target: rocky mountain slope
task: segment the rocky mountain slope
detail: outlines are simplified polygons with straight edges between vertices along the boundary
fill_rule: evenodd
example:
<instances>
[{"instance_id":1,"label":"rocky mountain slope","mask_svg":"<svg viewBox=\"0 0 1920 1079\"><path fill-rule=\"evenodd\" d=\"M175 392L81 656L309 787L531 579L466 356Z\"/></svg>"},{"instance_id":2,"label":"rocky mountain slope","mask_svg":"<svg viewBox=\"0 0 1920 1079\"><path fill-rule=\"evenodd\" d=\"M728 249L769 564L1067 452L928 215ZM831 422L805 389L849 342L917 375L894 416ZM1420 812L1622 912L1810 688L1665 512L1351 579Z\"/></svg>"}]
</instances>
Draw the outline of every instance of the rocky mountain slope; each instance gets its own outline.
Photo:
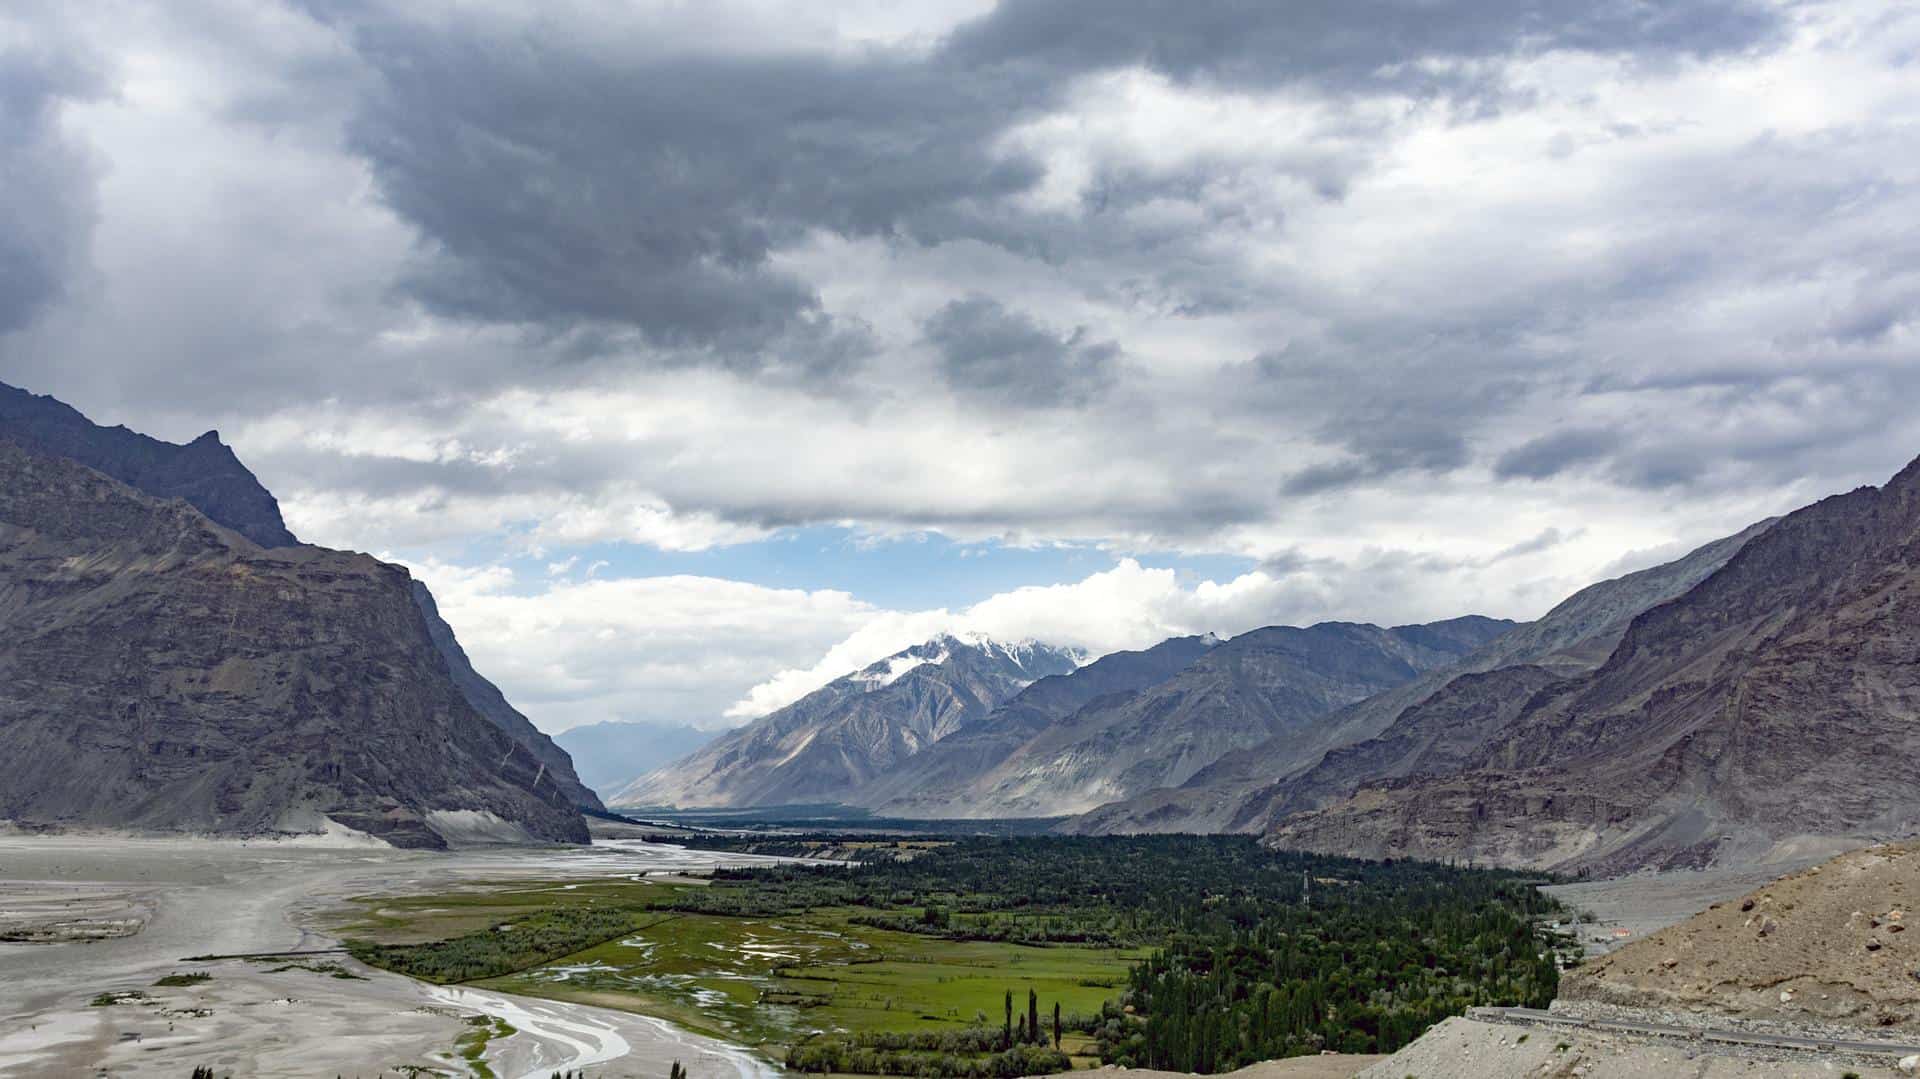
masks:
<instances>
[{"instance_id":1,"label":"rocky mountain slope","mask_svg":"<svg viewBox=\"0 0 1920 1079\"><path fill-rule=\"evenodd\" d=\"M723 736L687 758L639 778L611 798L616 805L693 807L758 806L846 801L849 795L944 737L985 718L997 706L1039 679L1073 671L1079 658L1069 651L1033 642L1010 644L982 638L946 636L913 647L838 679L787 706Z\"/></svg>"},{"instance_id":2,"label":"rocky mountain slope","mask_svg":"<svg viewBox=\"0 0 1920 1079\"><path fill-rule=\"evenodd\" d=\"M606 810L595 791L586 786L576 774L572 757L509 703L501 691L476 671L448 625L440 615L435 601L425 585L415 579L410 586L411 594L421 613L433 645L446 663L451 678L466 700L479 714L531 752L574 804L588 810L601 811Z\"/></svg>"},{"instance_id":3,"label":"rocky mountain slope","mask_svg":"<svg viewBox=\"0 0 1920 1079\"><path fill-rule=\"evenodd\" d=\"M1003 704L980 722L961 728L912 757L851 796L853 802L891 815L973 817L983 808L955 801L978 778L997 767L1049 727L1095 702L1135 693L1179 673L1221 642L1211 635L1172 638L1146 650L1113 652L1071 672L1040 679Z\"/></svg>"},{"instance_id":4,"label":"rocky mountain slope","mask_svg":"<svg viewBox=\"0 0 1920 1079\"><path fill-rule=\"evenodd\" d=\"M891 809L943 816L1050 816L1076 813L1160 787L1176 786L1226 754L1273 738L1325 749L1323 719L1332 711L1455 660L1513 627L1510 622L1470 616L1424 626L1382 627L1329 622L1307 628L1269 627L1243 634L1212 649L1174 675L1141 690L1097 698L1066 718L1048 725L994 767L956 789L925 791L912 804L890 803Z\"/></svg>"},{"instance_id":5,"label":"rocky mountain slope","mask_svg":"<svg viewBox=\"0 0 1920 1079\"><path fill-rule=\"evenodd\" d=\"M1164 789L1096 809L1070 824L1069 830L1091 833L1155 831L1261 831L1278 815L1308 809L1345 794L1365 780L1451 771L1514 719L1534 692L1597 666L1613 650L1635 615L1687 592L1773 523L1765 520L1737 534L1703 546L1674 561L1587 586L1541 617L1494 638L1462 659L1346 707L1325 720L1326 736L1318 745L1280 739L1227 755L1175 789Z\"/></svg>"},{"instance_id":6,"label":"rocky mountain slope","mask_svg":"<svg viewBox=\"0 0 1920 1079\"><path fill-rule=\"evenodd\" d=\"M0 817L28 823L247 833L320 830L329 819L406 846L442 846L450 835L584 842L587 832L565 789L532 753L475 711L453 681L417 605L406 572L368 557L311 547L265 549L181 501L160 501L81 464L0 441Z\"/></svg>"},{"instance_id":7,"label":"rocky mountain slope","mask_svg":"<svg viewBox=\"0 0 1920 1079\"><path fill-rule=\"evenodd\" d=\"M1411 777L1362 785L1350 798L1278 821L1269 838L1278 845L1362 854L1464 857L1510 865L1612 870L1760 860L1782 843L1899 837L1920 826L1920 670L1920 462L1915 462L1885 485L1829 498L1780 519L1683 596L1638 615L1602 667L1542 691L1455 775Z\"/></svg>"},{"instance_id":8,"label":"rocky mountain slope","mask_svg":"<svg viewBox=\"0 0 1920 1079\"><path fill-rule=\"evenodd\" d=\"M97 426L76 410L50 396L39 396L0 382L0 437L41 453L71 459L159 499L182 498L212 519L263 547L286 547L298 543L283 521L278 503L212 430L184 446L166 442L120 427Z\"/></svg>"},{"instance_id":9,"label":"rocky mountain slope","mask_svg":"<svg viewBox=\"0 0 1920 1079\"><path fill-rule=\"evenodd\" d=\"M277 501L213 431L186 445L173 444L119 427L102 427L62 402L0 383L0 438L39 453L74 460L159 500L183 499L210 519L267 548L296 546L299 542L284 524ZM596 795L577 780L570 758L507 702L497 687L476 673L424 584L415 581L412 591L450 674L474 708L540 758L579 805L592 810L603 809Z\"/></svg>"}]
</instances>

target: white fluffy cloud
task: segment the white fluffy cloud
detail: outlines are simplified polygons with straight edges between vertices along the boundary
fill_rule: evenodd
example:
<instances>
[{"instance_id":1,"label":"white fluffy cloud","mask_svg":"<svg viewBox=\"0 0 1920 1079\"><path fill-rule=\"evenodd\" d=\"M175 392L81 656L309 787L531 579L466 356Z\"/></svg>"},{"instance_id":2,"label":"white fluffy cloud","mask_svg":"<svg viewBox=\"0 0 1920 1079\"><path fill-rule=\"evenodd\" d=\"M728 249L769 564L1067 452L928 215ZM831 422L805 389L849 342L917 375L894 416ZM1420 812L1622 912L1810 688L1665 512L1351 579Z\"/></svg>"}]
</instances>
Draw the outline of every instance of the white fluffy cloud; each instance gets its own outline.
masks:
<instances>
[{"instance_id":1,"label":"white fluffy cloud","mask_svg":"<svg viewBox=\"0 0 1920 1079\"><path fill-rule=\"evenodd\" d=\"M715 726L738 693L778 670L806 663L884 613L842 592L777 589L699 576L521 581L505 566L467 567L429 561L408 567L433 590L442 613L479 669L540 727L553 733L576 725L617 720L655 721Z\"/></svg>"}]
</instances>

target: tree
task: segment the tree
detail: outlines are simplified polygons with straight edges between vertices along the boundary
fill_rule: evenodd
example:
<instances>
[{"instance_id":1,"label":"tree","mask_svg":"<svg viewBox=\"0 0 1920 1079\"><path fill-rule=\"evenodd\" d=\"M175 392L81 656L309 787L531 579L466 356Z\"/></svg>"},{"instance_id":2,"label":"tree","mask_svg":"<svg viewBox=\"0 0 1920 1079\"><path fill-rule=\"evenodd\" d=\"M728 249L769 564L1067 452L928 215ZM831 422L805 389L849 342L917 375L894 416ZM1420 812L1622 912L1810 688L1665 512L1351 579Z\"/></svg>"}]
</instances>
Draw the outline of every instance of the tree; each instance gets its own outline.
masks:
<instances>
[{"instance_id":1,"label":"tree","mask_svg":"<svg viewBox=\"0 0 1920 1079\"><path fill-rule=\"evenodd\" d=\"M1061 1050L1062 1038L1061 1005L1057 999L1053 1007L1053 1045L1056 1050Z\"/></svg>"},{"instance_id":2,"label":"tree","mask_svg":"<svg viewBox=\"0 0 1920 1079\"><path fill-rule=\"evenodd\" d=\"M1035 1045L1040 1044L1042 1039L1039 1020L1039 1015L1036 991L1030 987L1029 994L1027 1024L1028 1040Z\"/></svg>"},{"instance_id":3,"label":"tree","mask_svg":"<svg viewBox=\"0 0 1920 1079\"><path fill-rule=\"evenodd\" d=\"M678 1061L674 1060L671 1065L669 1079L688 1079L687 1069Z\"/></svg>"},{"instance_id":4,"label":"tree","mask_svg":"<svg viewBox=\"0 0 1920 1079\"><path fill-rule=\"evenodd\" d=\"M1003 1040L1005 1047L1011 1048L1013 1041L1013 995L1011 989L1007 989L1005 996L1005 1023Z\"/></svg>"}]
</instances>

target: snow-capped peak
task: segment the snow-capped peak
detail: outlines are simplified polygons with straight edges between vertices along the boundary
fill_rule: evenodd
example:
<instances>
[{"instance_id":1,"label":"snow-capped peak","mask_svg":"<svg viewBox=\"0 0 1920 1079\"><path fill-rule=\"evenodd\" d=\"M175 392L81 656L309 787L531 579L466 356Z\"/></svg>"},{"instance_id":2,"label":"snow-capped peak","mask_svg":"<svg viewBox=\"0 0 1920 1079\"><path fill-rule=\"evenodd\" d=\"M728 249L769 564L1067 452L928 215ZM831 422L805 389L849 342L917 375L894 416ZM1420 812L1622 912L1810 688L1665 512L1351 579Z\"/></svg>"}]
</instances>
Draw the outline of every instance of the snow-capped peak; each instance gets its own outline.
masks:
<instances>
[{"instance_id":1,"label":"snow-capped peak","mask_svg":"<svg viewBox=\"0 0 1920 1079\"><path fill-rule=\"evenodd\" d=\"M912 671L924 666L937 666L951 662L956 652L967 652L1004 660L1025 671L1042 656L1068 660L1076 666L1082 665L1090 658L1081 650L1054 647L1030 638L1006 642L981 632L969 630L943 633L932 639L875 662L845 677L869 692L895 683Z\"/></svg>"},{"instance_id":2,"label":"snow-capped peak","mask_svg":"<svg viewBox=\"0 0 1920 1079\"><path fill-rule=\"evenodd\" d=\"M916 647L877 662L851 676L856 681L866 683L873 688L891 685L909 672L923 665L937 665L947 662L951 655L943 649L935 653L928 653L923 645Z\"/></svg>"}]
</instances>

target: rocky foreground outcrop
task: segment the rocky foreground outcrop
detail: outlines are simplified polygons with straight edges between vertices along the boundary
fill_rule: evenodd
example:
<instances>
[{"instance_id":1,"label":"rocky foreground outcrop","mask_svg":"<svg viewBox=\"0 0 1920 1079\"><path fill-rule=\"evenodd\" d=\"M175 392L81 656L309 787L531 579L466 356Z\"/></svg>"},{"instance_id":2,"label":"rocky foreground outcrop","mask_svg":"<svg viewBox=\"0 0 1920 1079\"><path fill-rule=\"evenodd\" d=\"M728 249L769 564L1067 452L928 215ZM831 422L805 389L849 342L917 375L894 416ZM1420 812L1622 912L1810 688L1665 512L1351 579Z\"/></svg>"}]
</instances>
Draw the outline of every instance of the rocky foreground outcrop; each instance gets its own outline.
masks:
<instances>
[{"instance_id":1,"label":"rocky foreground outcrop","mask_svg":"<svg viewBox=\"0 0 1920 1079\"><path fill-rule=\"evenodd\" d=\"M328 819L405 846L442 847L450 836L585 842L587 833L569 792L535 754L476 712L450 675L402 569L365 556L302 546L268 549L214 522L185 501L156 499L71 459L40 454L0 440L0 816L27 824L238 833L320 830Z\"/></svg>"},{"instance_id":2,"label":"rocky foreground outcrop","mask_svg":"<svg viewBox=\"0 0 1920 1079\"><path fill-rule=\"evenodd\" d=\"M1858 850L1776 881L1582 965L1562 976L1561 1000L1792 1023L1845 1023L1872 1031L1920 1031L1920 844L1902 843Z\"/></svg>"}]
</instances>

